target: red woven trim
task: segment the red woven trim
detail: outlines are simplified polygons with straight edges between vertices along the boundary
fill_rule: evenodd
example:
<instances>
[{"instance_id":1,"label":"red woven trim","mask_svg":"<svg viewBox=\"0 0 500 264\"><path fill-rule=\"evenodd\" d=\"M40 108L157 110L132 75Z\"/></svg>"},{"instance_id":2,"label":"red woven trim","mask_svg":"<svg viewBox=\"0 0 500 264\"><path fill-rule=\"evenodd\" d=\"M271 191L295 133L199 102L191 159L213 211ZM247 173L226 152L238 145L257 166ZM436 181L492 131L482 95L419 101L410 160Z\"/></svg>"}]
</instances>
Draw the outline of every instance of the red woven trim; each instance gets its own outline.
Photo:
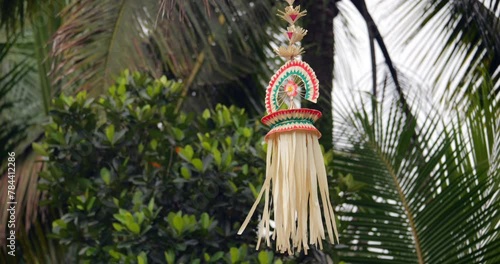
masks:
<instances>
[{"instance_id":1,"label":"red woven trim","mask_svg":"<svg viewBox=\"0 0 500 264\"><path fill-rule=\"evenodd\" d=\"M319 140L320 137L321 139L322 134L316 128L312 126L297 126L293 128L280 128L274 129L268 132L265 137L266 140L271 136L276 134L290 132L297 131L312 132L312 133L317 135Z\"/></svg>"},{"instance_id":2,"label":"red woven trim","mask_svg":"<svg viewBox=\"0 0 500 264\"><path fill-rule=\"evenodd\" d=\"M263 117L261 120L262 124L268 125L269 121L276 118L284 116L308 115L315 116L317 121L317 119L321 118L322 114L320 111L313 109L303 108L299 108L301 109L294 109L280 110Z\"/></svg>"}]
</instances>

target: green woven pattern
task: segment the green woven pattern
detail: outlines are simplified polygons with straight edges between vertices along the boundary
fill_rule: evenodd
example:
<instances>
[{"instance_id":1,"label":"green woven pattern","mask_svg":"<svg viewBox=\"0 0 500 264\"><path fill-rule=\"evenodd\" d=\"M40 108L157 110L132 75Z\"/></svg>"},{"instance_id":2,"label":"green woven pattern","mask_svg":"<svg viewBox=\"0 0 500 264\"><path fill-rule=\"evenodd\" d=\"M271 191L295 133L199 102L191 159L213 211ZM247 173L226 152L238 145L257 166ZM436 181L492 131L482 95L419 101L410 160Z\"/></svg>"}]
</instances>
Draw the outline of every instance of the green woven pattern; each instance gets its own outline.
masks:
<instances>
[{"instance_id":1,"label":"green woven pattern","mask_svg":"<svg viewBox=\"0 0 500 264\"><path fill-rule=\"evenodd\" d=\"M279 121L274 124L270 125L271 129L291 125L313 125L313 120L312 118L294 117L290 117Z\"/></svg>"},{"instance_id":2,"label":"green woven pattern","mask_svg":"<svg viewBox=\"0 0 500 264\"><path fill-rule=\"evenodd\" d=\"M274 87L273 90L273 96L272 101L276 109L279 109L278 101L277 99L278 91L279 89L288 78L293 75L296 75L300 77L304 84L305 94L305 98L309 98L310 88L310 84L308 80L306 75L302 72L298 70L292 70L287 72L282 76Z\"/></svg>"}]
</instances>

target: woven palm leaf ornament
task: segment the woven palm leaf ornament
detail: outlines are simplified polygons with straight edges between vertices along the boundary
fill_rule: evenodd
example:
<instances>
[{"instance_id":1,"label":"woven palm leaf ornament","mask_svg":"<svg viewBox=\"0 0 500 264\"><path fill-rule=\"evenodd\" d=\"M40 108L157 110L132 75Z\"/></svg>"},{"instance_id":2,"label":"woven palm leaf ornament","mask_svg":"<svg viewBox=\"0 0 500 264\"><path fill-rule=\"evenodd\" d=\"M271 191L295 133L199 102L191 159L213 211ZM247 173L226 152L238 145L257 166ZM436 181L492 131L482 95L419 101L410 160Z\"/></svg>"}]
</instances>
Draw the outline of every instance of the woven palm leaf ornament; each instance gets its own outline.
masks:
<instances>
[{"instance_id":1,"label":"woven palm leaf ornament","mask_svg":"<svg viewBox=\"0 0 500 264\"><path fill-rule=\"evenodd\" d=\"M306 14L305 10L301 11L299 6L293 7L294 0L287 0L289 5L278 15L290 24L284 32L290 44L277 48L276 53L288 60L272 77L267 88L265 102L267 114L261 121L271 128L265 138L267 145L266 170L266 178L255 202L237 234L240 234L244 231L263 195L265 202L259 233L264 234L266 244L270 247L270 238L276 241L276 250L285 253L292 254L303 250L307 254L310 245L315 245L322 249L322 242L325 238L325 228L330 242L334 244L334 237L338 242L338 233L336 227L334 212L329 197L327 178L323 157L318 140L322 135L313 125L321 116L321 112L313 109L300 108L300 97L315 103L319 96L319 82L314 72L308 64L298 59L304 50L298 44L306 34L307 30L295 25L298 19ZM271 216L274 222L274 230L270 236ZM263 238L260 234L257 244L257 250Z\"/></svg>"}]
</instances>

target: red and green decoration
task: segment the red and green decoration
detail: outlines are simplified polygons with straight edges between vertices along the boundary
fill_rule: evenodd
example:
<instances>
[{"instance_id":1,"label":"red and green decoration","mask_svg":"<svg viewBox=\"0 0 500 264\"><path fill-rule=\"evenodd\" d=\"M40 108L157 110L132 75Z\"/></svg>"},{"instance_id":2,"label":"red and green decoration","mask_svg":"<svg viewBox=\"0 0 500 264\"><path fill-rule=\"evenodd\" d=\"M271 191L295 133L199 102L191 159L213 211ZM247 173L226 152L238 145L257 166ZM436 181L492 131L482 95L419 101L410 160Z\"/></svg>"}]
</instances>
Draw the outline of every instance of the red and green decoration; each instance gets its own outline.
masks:
<instances>
[{"instance_id":1,"label":"red and green decoration","mask_svg":"<svg viewBox=\"0 0 500 264\"><path fill-rule=\"evenodd\" d=\"M293 95L293 97L297 96L300 91L304 99L316 103L319 96L319 82L312 68L305 62L296 60L292 60L285 63L273 76L266 90L266 109L269 114L273 113L279 110L285 99L289 99L290 95L288 91L290 84L295 85L295 91L298 93ZM299 79L299 82L294 81Z\"/></svg>"},{"instance_id":2,"label":"red and green decoration","mask_svg":"<svg viewBox=\"0 0 500 264\"><path fill-rule=\"evenodd\" d=\"M266 134L266 139L272 135L276 133L280 133L290 131L301 131L310 132L315 134L319 137L321 137L321 133L315 128L313 124L322 116L321 112L317 110L302 108L304 109L299 109L281 110L273 113L262 118L262 123L270 127L272 129Z\"/></svg>"},{"instance_id":3,"label":"red and green decoration","mask_svg":"<svg viewBox=\"0 0 500 264\"><path fill-rule=\"evenodd\" d=\"M271 128L265 138L267 145L266 170L266 177L258 196L249 213L237 234L242 233L248 225L255 210L263 196L265 201L264 208L260 223L257 228L258 239L257 250L262 240L266 241L267 246L271 246L271 239L275 240L275 247L278 252L291 254L304 250L306 255L311 245L322 249L322 241L326 239L331 243L338 241L338 235L335 216L329 196L329 189L323 156L318 140L322 136L313 124L321 117L321 112L313 109L300 108L300 98L316 103L319 96L319 82L314 72L308 64L299 59L304 50L298 44L308 31L294 24L301 18L306 15L306 11L301 11L299 6L293 7L294 0L285 0L289 5L278 15L289 23L285 33L289 43L276 49L276 53L288 60L272 77L266 89L266 95L265 102L267 114L261 121Z\"/></svg>"}]
</instances>

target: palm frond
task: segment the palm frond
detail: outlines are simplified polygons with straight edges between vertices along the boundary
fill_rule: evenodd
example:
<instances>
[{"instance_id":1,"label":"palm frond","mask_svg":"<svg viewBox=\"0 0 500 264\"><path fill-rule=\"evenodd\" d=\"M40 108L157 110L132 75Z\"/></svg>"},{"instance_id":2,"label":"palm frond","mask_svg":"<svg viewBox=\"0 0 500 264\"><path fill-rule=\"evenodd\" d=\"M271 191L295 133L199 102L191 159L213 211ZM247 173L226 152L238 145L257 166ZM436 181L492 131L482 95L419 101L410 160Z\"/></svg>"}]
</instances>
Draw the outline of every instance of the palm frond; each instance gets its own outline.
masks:
<instances>
[{"instance_id":1,"label":"palm frond","mask_svg":"<svg viewBox=\"0 0 500 264\"><path fill-rule=\"evenodd\" d=\"M61 8L57 1L47 1L45 5L39 4L36 12L32 11L31 15L28 19L31 25L25 29L23 34L18 34L10 37L6 36L6 42L0 46L7 49L0 55L1 67L6 71L10 69L11 75L7 72L0 80L2 94L0 101L12 107L0 112L0 121L5 123L1 133L5 133L1 140L7 142L16 136L25 139L17 144L8 145L3 144L2 156L8 151L24 152L26 148L31 146L32 141L40 135L41 129L38 125L44 122L49 110L49 106L54 89L47 77L50 63L47 57L48 49L48 40L59 24L57 14ZM8 128L17 124L22 124L23 130L14 130Z\"/></svg>"},{"instance_id":2,"label":"palm frond","mask_svg":"<svg viewBox=\"0 0 500 264\"><path fill-rule=\"evenodd\" d=\"M478 92L469 84L481 82L482 68L487 69L488 73L492 77L496 94L500 92L498 83L500 75L499 69L500 61L500 1L496 0L491 1L473 0L448 1L443 0L421 0L417 1L401 1L397 3L398 14L391 19L400 19L400 23L395 27L393 38L397 43L401 43L406 47L415 47L408 54L408 60L420 64L422 72L426 73L426 77L436 81L441 84L436 87L442 87L449 83L444 90L438 91L442 96L443 101L459 102L465 99L467 93ZM434 62L434 65L429 64L429 60ZM459 86L464 88L454 89ZM421 59L417 60L418 55Z\"/></svg>"},{"instance_id":3,"label":"palm frond","mask_svg":"<svg viewBox=\"0 0 500 264\"><path fill-rule=\"evenodd\" d=\"M347 203L340 208L344 222L347 226L342 234L341 245L338 250L341 258L348 263L496 263L500 257L498 250L498 220L500 216L500 205L498 198L498 184L499 170L491 170L490 158L499 154L493 152L494 136L500 132L489 125L500 114L498 101L489 101L490 113L486 112L483 107L473 107L476 103L470 99L471 111L467 116L460 116L459 108L445 110L430 99L425 97L427 92L406 85L406 92L411 110L416 117L408 127L407 116L399 106L394 91L394 84L389 83L392 89L376 98L360 94L348 96L357 100L348 100L334 117L335 159L335 170L345 175L349 174L366 186L356 196L347 198ZM411 137L417 137L419 141L411 141Z\"/></svg>"},{"instance_id":4,"label":"palm frond","mask_svg":"<svg viewBox=\"0 0 500 264\"><path fill-rule=\"evenodd\" d=\"M36 10L37 2L39 1L31 0L0 0L0 28L5 28L9 34L14 34L19 28L23 28L26 21L26 17Z\"/></svg>"},{"instance_id":5,"label":"palm frond","mask_svg":"<svg viewBox=\"0 0 500 264\"><path fill-rule=\"evenodd\" d=\"M15 38L6 36L10 47L8 52L0 52L6 56L0 56L1 67L8 70L4 78L0 77L0 90L8 92L3 93L0 100L10 107L0 112L0 123L2 127L0 138L2 149L0 156L5 155L10 152L16 152L16 176L15 180L16 188L16 226L17 238L24 254L18 256L18 261L23 257L26 262L49 263L55 263L54 254L57 250L55 244L48 241L46 237L37 232L46 227L46 222L42 223L38 203L40 196L40 192L37 188L38 182L38 175L41 169L41 164L31 148L32 142L37 141L43 132L42 124L46 121L52 94L53 88L47 77L49 61L46 55L48 50L47 44L49 37L58 26L57 14L60 9L60 1L48 1L37 4L37 10L32 12L27 18L30 26L25 28L22 37ZM6 186L8 178L3 166L7 158L2 158L2 166L0 170L0 181L2 186ZM0 191L1 210L7 210L7 188ZM7 227L7 214L3 214L0 218L0 233L3 238ZM41 244L33 245L28 238L36 237ZM6 240L0 239L3 246ZM37 228L31 229L32 225ZM0 45L0 49L5 46Z\"/></svg>"},{"instance_id":6,"label":"palm frond","mask_svg":"<svg viewBox=\"0 0 500 264\"><path fill-rule=\"evenodd\" d=\"M12 100L12 91L26 76L31 70L30 64L26 59L22 59L19 61L14 61L7 58L18 36L11 38L7 43L0 43L0 62L2 62L0 70L0 126L3 128L0 132L0 145L3 146L3 150L0 154L0 157L2 161L6 160L7 155L7 151L13 151L14 149L21 141L25 136L23 131L29 126L21 120L12 117L12 113L16 111L16 107L20 107L18 103L24 104L27 102ZM3 172L3 166L0 166L0 172Z\"/></svg>"},{"instance_id":7,"label":"palm frond","mask_svg":"<svg viewBox=\"0 0 500 264\"><path fill-rule=\"evenodd\" d=\"M244 1L177 1L159 2L155 0L148 0L140 2L128 0L114 1L96 1L88 0L74 3L63 11L64 22L53 38L53 54L58 60L53 69L53 76L67 87L74 85L80 89L105 89L115 75L125 68L150 72L154 76L165 74L185 81L196 71L193 85L198 86L221 84L236 80L243 76L257 72L267 66L265 62L265 46L268 46L270 37L266 30L267 22L274 17L271 1L248 2ZM199 57L203 57L203 67L196 69ZM159 7L166 8L165 12L158 13Z\"/></svg>"},{"instance_id":8,"label":"palm frond","mask_svg":"<svg viewBox=\"0 0 500 264\"><path fill-rule=\"evenodd\" d=\"M361 45L363 43L356 33L358 29L356 27L363 18L356 8L349 2L342 1L338 3L339 14L334 21L334 28L335 48L334 61L335 65L334 70L334 86L345 87L355 85L355 80L354 72L350 67L354 65L361 65L363 56L359 51L364 49Z\"/></svg>"},{"instance_id":9,"label":"palm frond","mask_svg":"<svg viewBox=\"0 0 500 264\"><path fill-rule=\"evenodd\" d=\"M37 218L38 214L38 203L41 192L36 188L38 181L38 175L42 168L42 162L37 157L36 153L32 153L26 157L28 158L19 158L18 154L16 156L15 201L17 202L16 211L16 223L17 231L23 228L26 233L29 231L32 224ZM8 205L7 203L8 199L6 189L3 189L0 193L0 209L7 210ZM2 214L0 221L0 234L8 234L5 231L7 227L8 214ZM2 186L7 186L8 177L5 172L0 179ZM5 243L5 238L3 238L1 243Z\"/></svg>"}]
</instances>

